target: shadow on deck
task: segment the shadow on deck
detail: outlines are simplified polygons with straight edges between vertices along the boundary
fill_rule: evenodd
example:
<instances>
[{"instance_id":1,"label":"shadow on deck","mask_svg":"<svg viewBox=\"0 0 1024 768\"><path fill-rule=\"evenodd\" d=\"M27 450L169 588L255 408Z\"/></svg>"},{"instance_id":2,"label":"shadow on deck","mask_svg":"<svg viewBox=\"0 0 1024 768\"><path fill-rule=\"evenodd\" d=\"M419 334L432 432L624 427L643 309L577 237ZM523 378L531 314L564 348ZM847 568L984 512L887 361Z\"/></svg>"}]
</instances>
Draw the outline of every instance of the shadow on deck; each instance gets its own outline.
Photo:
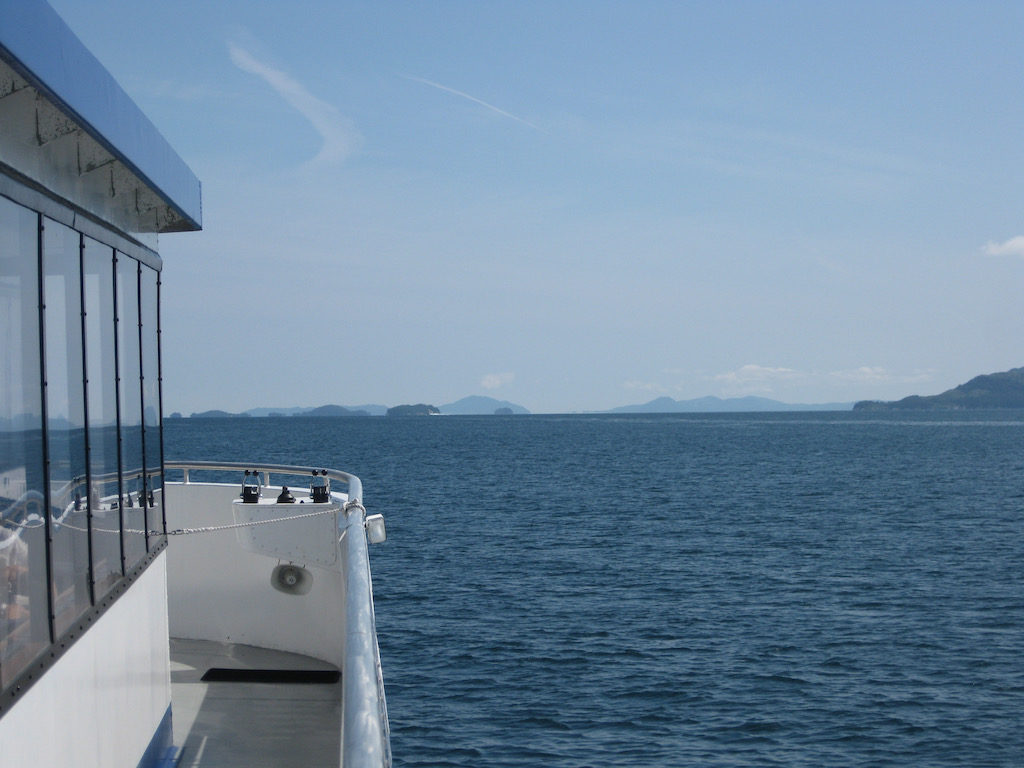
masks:
<instances>
[{"instance_id":1,"label":"shadow on deck","mask_svg":"<svg viewBox=\"0 0 1024 768\"><path fill-rule=\"evenodd\" d=\"M308 671L337 672L330 664L305 656L242 645L171 638L172 711L174 744L182 749L179 768L258 768L262 766L280 768L337 768L340 762L341 716L341 683L323 681L337 678L333 675L311 675ZM215 682L201 680L209 669L271 671L278 674L258 675L254 679L283 679L289 682L249 682L254 674L220 675L243 679Z\"/></svg>"}]
</instances>

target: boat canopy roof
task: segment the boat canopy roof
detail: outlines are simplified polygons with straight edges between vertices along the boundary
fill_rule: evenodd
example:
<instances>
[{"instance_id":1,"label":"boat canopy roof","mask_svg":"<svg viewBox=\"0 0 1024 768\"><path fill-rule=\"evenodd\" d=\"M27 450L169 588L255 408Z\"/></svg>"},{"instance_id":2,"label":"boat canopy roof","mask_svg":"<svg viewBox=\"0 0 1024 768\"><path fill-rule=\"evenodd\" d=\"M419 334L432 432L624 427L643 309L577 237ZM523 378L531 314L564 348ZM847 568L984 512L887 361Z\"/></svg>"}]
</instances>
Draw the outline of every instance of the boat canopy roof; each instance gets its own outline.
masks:
<instances>
[{"instance_id":1,"label":"boat canopy roof","mask_svg":"<svg viewBox=\"0 0 1024 768\"><path fill-rule=\"evenodd\" d=\"M6 125L0 146L0 162L32 181L128 232L157 233L202 229L200 181L116 81L44 0L0 0L0 123Z\"/></svg>"}]
</instances>

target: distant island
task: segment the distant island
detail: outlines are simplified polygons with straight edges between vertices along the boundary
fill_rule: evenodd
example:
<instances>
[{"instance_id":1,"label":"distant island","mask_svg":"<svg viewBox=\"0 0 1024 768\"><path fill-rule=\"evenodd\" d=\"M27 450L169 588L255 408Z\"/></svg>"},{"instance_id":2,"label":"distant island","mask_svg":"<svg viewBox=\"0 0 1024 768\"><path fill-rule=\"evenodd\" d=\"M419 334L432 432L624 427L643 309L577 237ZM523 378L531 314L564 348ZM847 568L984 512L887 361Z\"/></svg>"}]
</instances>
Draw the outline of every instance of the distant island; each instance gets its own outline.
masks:
<instances>
[{"instance_id":1,"label":"distant island","mask_svg":"<svg viewBox=\"0 0 1024 768\"><path fill-rule=\"evenodd\" d=\"M440 415L440 411L434 405L420 404L414 405L401 405L392 407L387 409L386 416L393 417L426 416Z\"/></svg>"},{"instance_id":2,"label":"distant island","mask_svg":"<svg viewBox=\"0 0 1024 768\"><path fill-rule=\"evenodd\" d=\"M954 388L933 396L910 396L893 402L871 401L860 401L853 406L856 411L899 411L1024 408L1024 367L978 376Z\"/></svg>"},{"instance_id":3,"label":"distant island","mask_svg":"<svg viewBox=\"0 0 1024 768\"><path fill-rule=\"evenodd\" d=\"M469 396L452 403L440 406L441 415L525 415L531 413L526 408L510 402L485 396Z\"/></svg>"},{"instance_id":4,"label":"distant island","mask_svg":"<svg viewBox=\"0 0 1024 768\"><path fill-rule=\"evenodd\" d=\"M370 416L369 412L365 410L356 410L336 405L324 405L301 414L308 417L322 417L355 416Z\"/></svg>"},{"instance_id":5,"label":"distant island","mask_svg":"<svg viewBox=\"0 0 1024 768\"><path fill-rule=\"evenodd\" d=\"M382 416L388 415L391 409L384 405L372 404L356 406L332 405L313 407L286 407L282 408L264 407L253 408L239 413L234 413L221 410L212 410L191 413L189 418L221 418L268 417L273 418L296 417L328 418ZM422 405L426 408L430 408L441 415L525 415L531 412L519 404L484 396L469 396L439 407ZM179 412L173 412L166 418L171 419L186 418ZM404 410L421 406L396 406Z\"/></svg>"},{"instance_id":6,"label":"distant island","mask_svg":"<svg viewBox=\"0 0 1024 768\"><path fill-rule=\"evenodd\" d=\"M319 417L346 417L369 416L370 412L365 409L355 409L334 405L326 405L315 408L297 409L254 409L238 413L233 413L220 410L213 410L192 413L189 418L231 418L296 416ZM176 412L171 414L170 418L180 418L181 414Z\"/></svg>"},{"instance_id":7,"label":"distant island","mask_svg":"<svg viewBox=\"0 0 1024 768\"><path fill-rule=\"evenodd\" d=\"M204 418L233 418L248 417L251 415L247 413L232 413L221 410L210 410L208 411L192 413L189 418L193 418L197 419Z\"/></svg>"},{"instance_id":8,"label":"distant island","mask_svg":"<svg viewBox=\"0 0 1024 768\"><path fill-rule=\"evenodd\" d=\"M612 409L608 413L642 413L651 414L674 413L741 412L815 411L826 411L849 410L853 407L853 403L829 403L813 405L797 404L789 404L767 398L751 396L725 399L711 396L687 400L676 400L666 396L642 404L625 406Z\"/></svg>"}]
</instances>

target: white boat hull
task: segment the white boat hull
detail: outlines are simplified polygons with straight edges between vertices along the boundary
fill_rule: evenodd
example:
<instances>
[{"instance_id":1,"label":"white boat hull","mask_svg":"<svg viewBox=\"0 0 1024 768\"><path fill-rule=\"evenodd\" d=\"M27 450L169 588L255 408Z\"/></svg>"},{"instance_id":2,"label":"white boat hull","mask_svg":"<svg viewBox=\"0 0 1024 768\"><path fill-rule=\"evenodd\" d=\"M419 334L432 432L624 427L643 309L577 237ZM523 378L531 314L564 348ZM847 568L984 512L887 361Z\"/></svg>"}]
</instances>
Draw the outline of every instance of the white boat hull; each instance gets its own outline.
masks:
<instances>
[{"instance_id":1,"label":"white boat hull","mask_svg":"<svg viewBox=\"0 0 1024 768\"><path fill-rule=\"evenodd\" d=\"M167 587L167 553L164 549L100 618L88 624L86 630L4 716L0 737L0 760L4 766L74 766L81 768L138 765L143 758L159 760L171 745L171 688L168 656Z\"/></svg>"}]
</instances>

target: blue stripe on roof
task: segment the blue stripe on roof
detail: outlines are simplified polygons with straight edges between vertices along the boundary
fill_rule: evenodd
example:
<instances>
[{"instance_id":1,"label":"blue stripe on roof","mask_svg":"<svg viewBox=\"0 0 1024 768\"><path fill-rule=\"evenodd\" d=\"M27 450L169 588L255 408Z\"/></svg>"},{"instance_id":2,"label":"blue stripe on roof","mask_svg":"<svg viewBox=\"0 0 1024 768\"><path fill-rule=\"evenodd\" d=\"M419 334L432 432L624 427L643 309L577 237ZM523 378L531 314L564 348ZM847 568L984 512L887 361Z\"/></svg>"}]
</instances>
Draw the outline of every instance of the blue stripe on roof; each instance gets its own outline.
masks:
<instances>
[{"instance_id":1,"label":"blue stripe on roof","mask_svg":"<svg viewBox=\"0 0 1024 768\"><path fill-rule=\"evenodd\" d=\"M51 7L42 0L0 0L0 55L139 177L196 229L202 228L200 182L151 122Z\"/></svg>"}]
</instances>

